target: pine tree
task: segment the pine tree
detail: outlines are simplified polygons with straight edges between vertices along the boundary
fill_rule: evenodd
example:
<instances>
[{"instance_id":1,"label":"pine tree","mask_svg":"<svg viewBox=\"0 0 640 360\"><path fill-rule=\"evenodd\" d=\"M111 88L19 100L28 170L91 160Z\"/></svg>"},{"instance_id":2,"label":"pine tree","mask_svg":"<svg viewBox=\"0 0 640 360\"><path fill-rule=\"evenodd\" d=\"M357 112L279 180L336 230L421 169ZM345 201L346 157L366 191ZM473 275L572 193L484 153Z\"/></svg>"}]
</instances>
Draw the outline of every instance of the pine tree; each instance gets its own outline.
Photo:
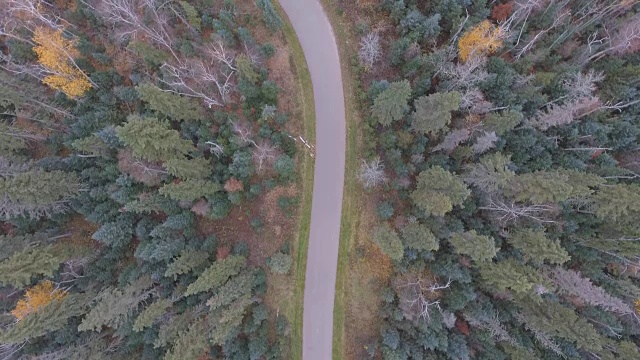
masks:
<instances>
[{"instance_id":1,"label":"pine tree","mask_svg":"<svg viewBox=\"0 0 640 360\"><path fill-rule=\"evenodd\" d=\"M393 260L397 261L401 260L404 254L404 249L401 241L398 235L394 229L386 223L383 224L374 228L373 233L373 241L379 246L381 250Z\"/></svg>"},{"instance_id":2,"label":"pine tree","mask_svg":"<svg viewBox=\"0 0 640 360\"><path fill-rule=\"evenodd\" d=\"M180 4L186 16L187 20L191 26L193 26L196 30L201 31L201 21L202 23L201 17L198 12L196 8L192 5L185 1L179 1Z\"/></svg>"},{"instance_id":3,"label":"pine tree","mask_svg":"<svg viewBox=\"0 0 640 360\"><path fill-rule=\"evenodd\" d=\"M253 288L255 280L255 273L253 270L249 269L236 276L231 277L227 282L216 290L216 295L209 299L206 304L210 307L211 311L230 305L234 301L242 297L250 294Z\"/></svg>"},{"instance_id":4,"label":"pine tree","mask_svg":"<svg viewBox=\"0 0 640 360\"><path fill-rule=\"evenodd\" d=\"M23 169L17 172L13 172L1 164L0 169L0 212L0 217L5 220L23 216L33 218L50 217L65 210L71 198L80 192L81 186L78 177L74 174L61 171L53 171L47 172L40 169ZM14 166L9 163L9 167Z\"/></svg>"},{"instance_id":5,"label":"pine tree","mask_svg":"<svg viewBox=\"0 0 640 360\"><path fill-rule=\"evenodd\" d=\"M193 269L205 264L210 256L205 252L194 250L183 250L177 258L167 266L167 269L164 275L166 277L172 277L177 280L178 275L186 274L193 270Z\"/></svg>"},{"instance_id":6,"label":"pine tree","mask_svg":"<svg viewBox=\"0 0 640 360\"><path fill-rule=\"evenodd\" d=\"M153 194L145 194L136 200L125 204L124 208L127 212L131 212L140 214L161 213L166 213L168 214L177 212L180 209L175 201L167 197L155 193Z\"/></svg>"},{"instance_id":7,"label":"pine tree","mask_svg":"<svg viewBox=\"0 0 640 360\"><path fill-rule=\"evenodd\" d=\"M542 284L548 284L537 270L532 267L520 263L511 257L509 259L495 263L487 262L481 264L480 270L480 274L485 283L497 292L502 292L509 289L518 294L531 294Z\"/></svg>"},{"instance_id":8,"label":"pine tree","mask_svg":"<svg viewBox=\"0 0 640 360\"><path fill-rule=\"evenodd\" d=\"M165 355L164 360L198 359L209 349L207 322L205 317L197 320L189 326L188 330L180 332L172 349Z\"/></svg>"},{"instance_id":9,"label":"pine tree","mask_svg":"<svg viewBox=\"0 0 640 360\"><path fill-rule=\"evenodd\" d=\"M159 299L151 304L140 313L136 319L133 324L132 329L137 332L143 331L147 327L151 327L156 319L157 319L164 315L167 309L171 307L172 301L168 299Z\"/></svg>"},{"instance_id":10,"label":"pine tree","mask_svg":"<svg viewBox=\"0 0 640 360\"><path fill-rule=\"evenodd\" d=\"M29 314L37 311L46 306L53 301L61 301L66 295L66 293L58 289L54 289L52 281L45 280L31 288L27 289L22 299L18 301L15 308L10 313L19 321Z\"/></svg>"},{"instance_id":11,"label":"pine tree","mask_svg":"<svg viewBox=\"0 0 640 360\"><path fill-rule=\"evenodd\" d=\"M640 186L633 184L617 184L611 186L601 187L597 193L593 196L596 206L596 215L603 219L610 219L616 221L622 221L626 218L631 218L638 219L637 215L640 214Z\"/></svg>"},{"instance_id":12,"label":"pine tree","mask_svg":"<svg viewBox=\"0 0 640 360\"><path fill-rule=\"evenodd\" d=\"M519 175L506 185L505 192L507 196L514 197L516 201L523 202L529 201L538 204L549 202L560 202L571 198L578 199L582 199L588 196L593 192L592 188L596 187L604 183L603 179L594 175L576 171L563 169L554 171L541 171Z\"/></svg>"},{"instance_id":13,"label":"pine tree","mask_svg":"<svg viewBox=\"0 0 640 360\"><path fill-rule=\"evenodd\" d=\"M480 262L491 260L496 255L497 251L494 239L488 236L478 235L474 229L463 233L455 233L450 237L449 241L453 246L456 253L469 256L473 261Z\"/></svg>"},{"instance_id":14,"label":"pine tree","mask_svg":"<svg viewBox=\"0 0 640 360\"><path fill-rule=\"evenodd\" d=\"M190 159L180 158L170 159L163 163L169 174L182 179L204 179L210 176L212 167L210 161L201 157Z\"/></svg>"},{"instance_id":15,"label":"pine tree","mask_svg":"<svg viewBox=\"0 0 640 360\"><path fill-rule=\"evenodd\" d=\"M150 161L164 161L185 155L194 149L193 144L189 141L180 138L180 133L175 130L169 129L168 123L160 121L155 118L142 118L132 114L128 119L127 123L116 128L118 138L125 144L130 147L133 152L134 156Z\"/></svg>"},{"instance_id":16,"label":"pine tree","mask_svg":"<svg viewBox=\"0 0 640 360\"><path fill-rule=\"evenodd\" d=\"M164 91L154 85L148 84L142 84L135 87L143 101L147 102L150 108L174 120L182 120L193 121L204 120L206 116L203 109L199 103L190 98L184 97L168 91Z\"/></svg>"},{"instance_id":17,"label":"pine tree","mask_svg":"<svg viewBox=\"0 0 640 360\"><path fill-rule=\"evenodd\" d=\"M239 273L246 263L246 259L241 256L233 255L220 260L215 261L212 266L207 269L192 283L188 286L183 296L188 296L202 292L208 291L225 283L229 277L233 276Z\"/></svg>"},{"instance_id":18,"label":"pine tree","mask_svg":"<svg viewBox=\"0 0 640 360\"><path fill-rule=\"evenodd\" d=\"M499 136L507 133L512 130L521 123L524 117L520 112L513 110L507 110L500 113L492 113L488 114L482 122L483 124L483 128L487 131L491 131L495 132Z\"/></svg>"},{"instance_id":19,"label":"pine tree","mask_svg":"<svg viewBox=\"0 0 640 360\"><path fill-rule=\"evenodd\" d=\"M407 109L407 103L411 94L411 88L409 82L405 80L391 83L388 88L381 93L375 98L374 103L371 109L373 115L379 123L385 126L389 126L394 121L401 119Z\"/></svg>"},{"instance_id":20,"label":"pine tree","mask_svg":"<svg viewBox=\"0 0 640 360\"><path fill-rule=\"evenodd\" d=\"M6 285L11 285L15 287L21 287L31 283L32 276L37 275L52 276L56 270L60 267L60 264L66 260L64 256L52 246L45 246L31 247L15 253L8 258L0 263L0 283Z\"/></svg>"},{"instance_id":21,"label":"pine tree","mask_svg":"<svg viewBox=\"0 0 640 360\"><path fill-rule=\"evenodd\" d=\"M463 182L453 174L438 166L434 166L420 173L417 178L417 186L410 196L415 205L428 214L426 215L442 216L452 210L454 206L460 206L470 194L470 192Z\"/></svg>"},{"instance_id":22,"label":"pine tree","mask_svg":"<svg viewBox=\"0 0 640 360\"><path fill-rule=\"evenodd\" d=\"M11 236L7 235L0 235L0 249L2 249L2 252L0 252L0 261L4 260L8 258L13 254L35 245L41 244L48 239L47 234L41 233L36 233L32 234L28 234Z\"/></svg>"},{"instance_id":23,"label":"pine tree","mask_svg":"<svg viewBox=\"0 0 640 360\"><path fill-rule=\"evenodd\" d=\"M507 235L507 240L510 244L523 253L525 261L538 265L542 265L546 261L552 264L562 264L571 259L565 249L561 246L559 242L548 239L543 230L525 229L518 229Z\"/></svg>"},{"instance_id":24,"label":"pine tree","mask_svg":"<svg viewBox=\"0 0 640 360\"><path fill-rule=\"evenodd\" d=\"M217 345L223 345L230 337L235 335L235 331L241 324L247 309L254 301L250 295L245 295L234 301L227 307L221 308L212 312L210 315L209 323L211 328L210 335L212 342Z\"/></svg>"},{"instance_id":25,"label":"pine tree","mask_svg":"<svg viewBox=\"0 0 640 360\"><path fill-rule=\"evenodd\" d=\"M272 272L278 274L288 274L291 269L293 261L291 255L278 252L270 257L267 261L267 264Z\"/></svg>"},{"instance_id":26,"label":"pine tree","mask_svg":"<svg viewBox=\"0 0 640 360\"><path fill-rule=\"evenodd\" d=\"M491 194L496 193L507 186L507 185L515 175L513 171L509 170L510 157L499 153L494 153L481 157L479 162L474 164L468 165L466 169L467 171L464 175L464 181L473 185L484 192Z\"/></svg>"},{"instance_id":27,"label":"pine tree","mask_svg":"<svg viewBox=\"0 0 640 360\"><path fill-rule=\"evenodd\" d=\"M45 335L66 326L69 318L82 315L91 297L85 294L71 294L60 300L54 300L37 311L29 313L19 321L5 330L0 332L0 343L5 344L21 344L30 339L34 339Z\"/></svg>"},{"instance_id":28,"label":"pine tree","mask_svg":"<svg viewBox=\"0 0 640 360\"><path fill-rule=\"evenodd\" d=\"M419 133L431 134L436 135L440 132L447 130L447 126L450 122L452 117L450 112L458 110L460 106L461 96L459 92L448 92L444 93L437 93L420 97L414 102L415 110L412 115L412 121L411 125L413 130Z\"/></svg>"},{"instance_id":29,"label":"pine tree","mask_svg":"<svg viewBox=\"0 0 640 360\"><path fill-rule=\"evenodd\" d=\"M271 0L255 0L258 7L262 12L262 16L265 23L269 29L273 32L280 30L283 26L283 22L275 8Z\"/></svg>"},{"instance_id":30,"label":"pine tree","mask_svg":"<svg viewBox=\"0 0 640 360\"><path fill-rule=\"evenodd\" d=\"M522 310L521 315L528 329L542 332L554 337L560 337L577 344L578 348L598 353L602 350L602 343L601 338L591 324L586 320L577 316L573 310L567 308L556 302L550 301L533 302L535 301L526 298L519 302Z\"/></svg>"},{"instance_id":31,"label":"pine tree","mask_svg":"<svg viewBox=\"0 0 640 360\"><path fill-rule=\"evenodd\" d=\"M416 222L414 223L410 223L403 228L402 229L402 241L404 246L411 249L429 251L436 251L440 248L436 238L429 228L425 225Z\"/></svg>"},{"instance_id":32,"label":"pine tree","mask_svg":"<svg viewBox=\"0 0 640 360\"><path fill-rule=\"evenodd\" d=\"M82 322L78 327L78 331L95 331L100 332L104 326L116 329L123 324L136 309L141 302L147 299L154 290L151 287L153 282L147 277L143 277L128 285L124 289L110 288L104 289L95 299L96 304L86 316Z\"/></svg>"},{"instance_id":33,"label":"pine tree","mask_svg":"<svg viewBox=\"0 0 640 360\"><path fill-rule=\"evenodd\" d=\"M212 181L195 179L189 179L191 180L186 180L179 183L172 183L164 185L159 191L160 194L168 197L174 200L181 201L193 201L206 196L212 196L222 189L220 185Z\"/></svg>"},{"instance_id":34,"label":"pine tree","mask_svg":"<svg viewBox=\"0 0 640 360\"><path fill-rule=\"evenodd\" d=\"M38 62L51 74L44 77L43 83L54 89L62 91L71 98L76 98L81 96L92 87L86 76L77 66L72 59L78 55L76 47L76 41L65 39L61 30L54 30L43 27L35 28L33 40L36 45L33 49L38 57Z\"/></svg>"}]
</instances>

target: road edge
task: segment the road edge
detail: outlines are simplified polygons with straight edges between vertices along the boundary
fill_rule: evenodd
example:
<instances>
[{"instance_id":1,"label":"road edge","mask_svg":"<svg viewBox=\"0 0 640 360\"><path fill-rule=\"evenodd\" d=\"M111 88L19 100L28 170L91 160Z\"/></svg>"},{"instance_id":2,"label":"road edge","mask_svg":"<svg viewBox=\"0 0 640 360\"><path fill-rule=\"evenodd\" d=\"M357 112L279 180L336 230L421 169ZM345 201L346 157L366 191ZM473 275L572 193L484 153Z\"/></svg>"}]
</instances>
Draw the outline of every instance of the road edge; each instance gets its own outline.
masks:
<instances>
[{"instance_id":1,"label":"road edge","mask_svg":"<svg viewBox=\"0 0 640 360\"><path fill-rule=\"evenodd\" d=\"M346 311L345 304L345 292L350 250L355 240L355 230L359 223L358 211L361 206L361 200L356 182L359 156L362 150L361 134L358 126L362 121L359 105L357 100L358 86L351 62L355 54L349 47L349 41L355 43L354 38L340 20L340 13L335 0L319 0L325 11L333 29L340 58L345 105L346 129L345 178L344 179L342 213L340 229L340 238L334 304L333 327L332 360L344 360L344 324Z\"/></svg>"},{"instance_id":2,"label":"road edge","mask_svg":"<svg viewBox=\"0 0 640 360\"><path fill-rule=\"evenodd\" d=\"M291 351L292 359L302 359L302 353L304 294L306 271L307 255L309 242L315 162L313 158L305 154L301 158L301 176L299 182L302 186L301 208L297 234L297 240L295 244L295 259L294 276L295 280L293 317L291 325ZM275 0L274 4L278 13L283 20L283 34L291 52L291 61L296 73L296 80L300 89L297 101L302 108L303 137L311 144L315 144L315 105L311 77L301 45L290 21L279 2Z\"/></svg>"}]
</instances>

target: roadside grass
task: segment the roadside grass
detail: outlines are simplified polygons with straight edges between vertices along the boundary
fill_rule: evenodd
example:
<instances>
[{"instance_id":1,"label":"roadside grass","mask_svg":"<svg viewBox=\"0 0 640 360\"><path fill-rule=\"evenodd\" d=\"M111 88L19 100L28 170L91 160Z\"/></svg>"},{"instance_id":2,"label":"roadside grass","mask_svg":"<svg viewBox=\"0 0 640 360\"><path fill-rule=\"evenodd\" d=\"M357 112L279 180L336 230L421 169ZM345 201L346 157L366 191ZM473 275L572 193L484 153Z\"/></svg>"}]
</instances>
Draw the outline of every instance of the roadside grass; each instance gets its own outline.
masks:
<instances>
[{"instance_id":1,"label":"roadside grass","mask_svg":"<svg viewBox=\"0 0 640 360\"><path fill-rule=\"evenodd\" d=\"M295 287L294 292L293 305L286 308L285 315L291 323L291 359L302 359L302 330L305 276L310 227L314 170L314 159L305 152L300 154L299 158L300 174L298 185L302 190L300 198L299 220L296 240L293 245ZM291 61L299 88L297 92L297 103L299 107L297 114L301 123L302 135L308 143L315 143L315 111L312 82L303 51L296 34L284 11L276 0L275 5L279 14L284 20L283 32L287 43L291 51Z\"/></svg>"}]
</instances>

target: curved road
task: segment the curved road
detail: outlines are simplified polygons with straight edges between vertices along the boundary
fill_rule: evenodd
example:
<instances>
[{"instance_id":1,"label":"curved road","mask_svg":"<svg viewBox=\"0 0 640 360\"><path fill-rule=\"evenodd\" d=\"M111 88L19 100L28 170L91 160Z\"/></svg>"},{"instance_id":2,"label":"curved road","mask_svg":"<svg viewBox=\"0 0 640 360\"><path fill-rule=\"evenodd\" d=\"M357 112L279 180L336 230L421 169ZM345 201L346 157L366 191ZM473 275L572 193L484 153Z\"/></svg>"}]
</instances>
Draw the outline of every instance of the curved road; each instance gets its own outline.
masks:
<instances>
[{"instance_id":1,"label":"curved road","mask_svg":"<svg viewBox=\"0 0 640 360\"><path fill-rule=\"evenodd\" d=\"M294 28L301 44L312 78L316 117L316 153L309 243L304 295L303 334L303 360L328 360L332 358L333 311L340 229L344 175L346 134L345 125L345 109L339 55L330 23L318 0L279 0Z\"/></svg>"}]
</instances>

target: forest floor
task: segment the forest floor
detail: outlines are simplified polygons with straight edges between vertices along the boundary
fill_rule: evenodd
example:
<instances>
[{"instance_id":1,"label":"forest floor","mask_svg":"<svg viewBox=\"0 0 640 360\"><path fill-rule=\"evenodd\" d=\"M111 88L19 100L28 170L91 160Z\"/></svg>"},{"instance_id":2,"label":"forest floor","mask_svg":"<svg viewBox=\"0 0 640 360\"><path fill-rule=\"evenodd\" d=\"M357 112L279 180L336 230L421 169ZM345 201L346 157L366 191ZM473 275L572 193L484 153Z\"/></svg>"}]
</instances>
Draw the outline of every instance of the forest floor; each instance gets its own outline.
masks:
<instances>
[{"instance_id":1,"label":"forest floor","mask_svg":"<svg viewBox=\"0 0 640 360\"><path fill-rule=\"evenodd\" d=\"M267 190L249 204L238 206L221 222L200 218L199 230L203 233L214 233L223 245L232 247L236 241L244 242L249 248L249 264L263 267L267 274L267 291L264 302L270 309L272 328L271 337L275 336L275 324L278 316L285 316L290 324L291 332L291 348L284 351L291 351L290 356L285 353L286 358L296 358L297 352L301 354L302 334L302 311L304 282L310 222L314 161L311 152L297 139L298 149L296 161L298 178L296 183ZM273 34L260 22L252 29L257 41L261 43L270 43L276 48L276 53L267 63L271 80L277 83L280 89L278 97L278 110L290 115L285 129L294 137L300 136L313 145L315 141L315 117L312 84L302 51L294 31L279 7L278 8L285 23L282 31ZM275 253L286 248L293 258L292 272L285 275L274 274L267 269L266 260ZM281 209L276 202L280 196L296 198L299 204L290 209ZM242 0L235 3L241 12L250 12L255 6L253 0ZM252 220L258 218L262 220L262 227L251 226Z\"/></svg>"},{"instance_id":2,"label":"forest floor","mask_svg":"<svg viewBox=\"0 0 640 360\"><path fill-rule=\"evenodd\" d=\"M367 1L322 0L334 29L340 53L344 86L347 122L347 146L344 197L343 203L340 246L334 315L333 348L333 359L367 359L367 347L378 342L379 317L381 302L380 294L387 285L391 272L391 264L389 260L370 239L370 230L376 220L376 211L377 195L363 191L357 180L357 172L364 154L364 140L360 125L363 121L360 75L352 63L357 56L358 44L356 26L362 16L373 16L372 12L367 13L361 5Z\"/></svg>"}]
</instances>

